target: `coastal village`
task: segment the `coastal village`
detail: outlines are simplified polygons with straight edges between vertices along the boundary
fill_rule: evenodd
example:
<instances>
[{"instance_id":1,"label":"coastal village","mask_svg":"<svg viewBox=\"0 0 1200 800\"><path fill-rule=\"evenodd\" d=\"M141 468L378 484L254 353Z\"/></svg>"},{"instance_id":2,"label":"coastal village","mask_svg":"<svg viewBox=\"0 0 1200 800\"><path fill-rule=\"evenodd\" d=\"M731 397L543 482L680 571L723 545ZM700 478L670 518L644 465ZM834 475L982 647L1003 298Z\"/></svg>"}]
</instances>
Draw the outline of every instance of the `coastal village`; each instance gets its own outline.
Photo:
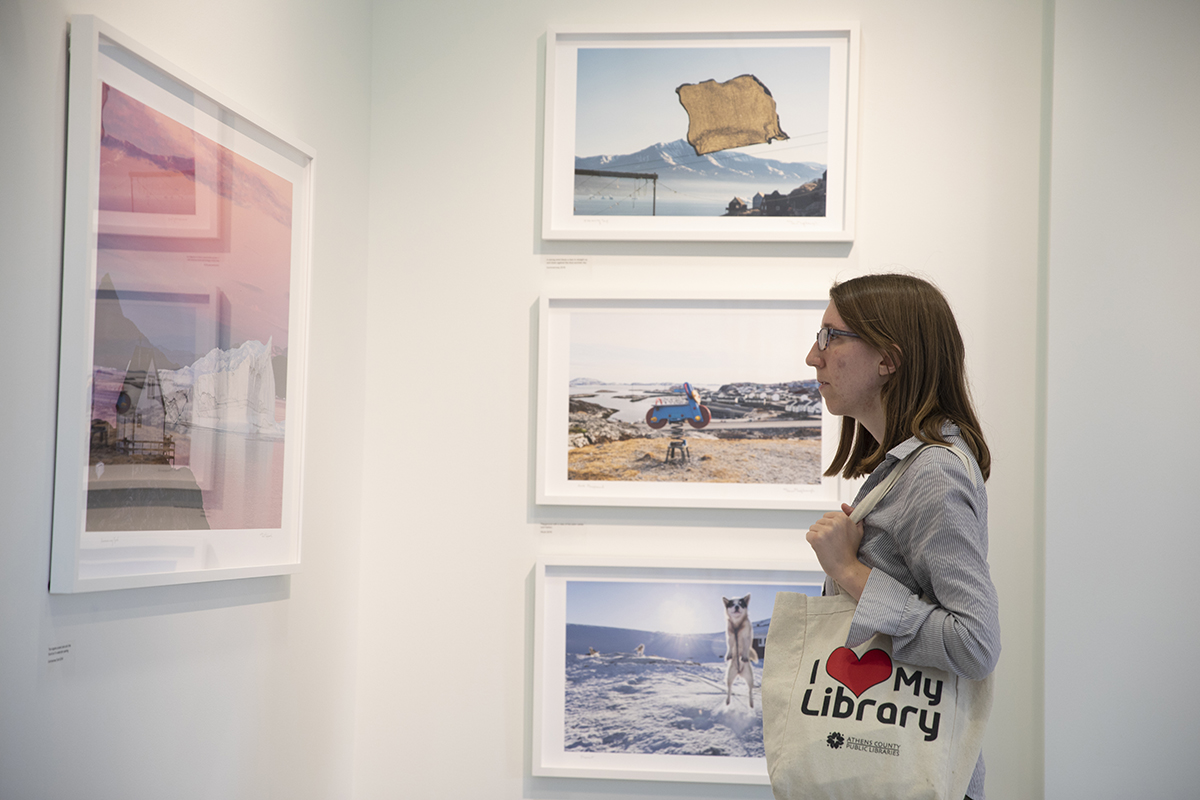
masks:
<instances>
[{"instance_id":1,"label":"coastal village","mask_svg":"<svg viewBox=\"0 0 1200 800\"><path fill-rule=\"evenodd\" d=\"M673 434L669 429L653 429L643 421L629 422L613 418L617 410L605 404L606 396L649 410L655 401L682 397L683 385L643 384L646 388L612 385L587 379L572 380L568 425L569 471L571 480L678 480L811 483L818 480L822 406L817 380L801 380L769 384L739 382L724 384L715 389L693 387L713 418L703 429L685 428L692 455L688 465L672 464L667 456L666 440Z\"/></svg>"},{"instance_id":2,"label":"coastal village","mask_svg":"<svg viewBox=\"0 0 1200 800\"><path fill-rule=\"evenodd\" d=\"M817 380L805 380L776 384L740 383L725 384L713 393L698 387L702 402L713 412L714 419L747 417L755 410L760 418L764 412L779 416L788 415L794 418L820 418L822 406ZM682 387L672 387L671 392L679 391ZM722 416L717 413L718 409L723 410Z\"/></svg>"},{"instance_id":3,"label":"coastal village","mask_svg":"<svg viewBox=\"0 0 1200 800\"><path fill-rule=\"evenodd\" d=\"M682 385L668 388L647 384L644 392L627 385L615 387L597 382L573 382L569 403L567 472L568 481L655 481L715 483L812 485L821 482L821 403L816 380L772 384L725 384L714 390L695 387L702 405L708 409L712 419L700 429L685 425L680 436L668 428L654 429L645 421L629 422L614 418L618 411L602 403L620 399L634 409L651 409L655 400L681 396ZM682 439L685 445L682 458L672 458L672 449Z\"/></svg>"},{"instance_id":4,"label":"coastal village","mask_svg":"<svg viewBox=\"0 0 1200 800\"><path fill-rule=\"evenodd\" d=\"M734 197L729 203L724 216L826 216L826 172L819 179L805 184L784 195L776 189L769 194L757 193L748 201L740 197Z\"/></svg>"}]
</instances>

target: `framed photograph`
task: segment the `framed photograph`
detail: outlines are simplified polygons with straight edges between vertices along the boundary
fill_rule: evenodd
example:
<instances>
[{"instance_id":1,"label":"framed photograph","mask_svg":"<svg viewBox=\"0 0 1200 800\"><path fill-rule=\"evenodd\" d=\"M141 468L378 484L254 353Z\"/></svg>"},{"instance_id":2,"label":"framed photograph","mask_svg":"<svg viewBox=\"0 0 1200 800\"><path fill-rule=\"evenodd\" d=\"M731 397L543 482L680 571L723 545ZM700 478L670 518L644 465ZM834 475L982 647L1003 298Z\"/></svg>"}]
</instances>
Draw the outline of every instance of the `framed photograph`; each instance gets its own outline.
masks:
<instances>
[{"instance_id":1,"label":"framed photograph","mask_svg":"<svg viewBox=\"0 0 1200 800\"><path fill-rule=\"evenodd\" d=\"M617 561L547 559L538 563L535 581L535 629L533 774L545 776L768 784L762 733L761 673L775 594L781 591L820 595L824 574L795 565L749 565L738 563Z\"/></svg>"},{"instance_id":2,"label":"framed photograph","mask_svg":"<svg viewBox=\"0 0 1200 800\"><path fill-rule=\"evenodd\" d=\"M857 24L830 27L755 31L549 29L547 35L542 235L545 239L844 242L854 239L859 45Z\"/></svg>"},{"instance_id":3,"label":"framed photograph","mask_svg":"<svg viewBox=\"0 0 1200 800\"><path fill-rule=\"evenodd\" d=\"M71 20L62 314L55 489L50 590L65 593L290 573L299 567L313 152L91 15Z\"/></svg>"},{"instance_id":4,"label":"framed photograph","mask_svg":"<svg viewBox=\"0 0 1200 800\"><path fill-rule=\"evenodd\" d=\"M539 389L536 499L539 504L801 509L837 509L843 488L839 478L822 475L836 448L839 421L824 411L814 369L805 363L827 303L826 299L679 296L649 298L608 294L599 297L543 295L539 315Z\"/></svg>"}]
</instances>

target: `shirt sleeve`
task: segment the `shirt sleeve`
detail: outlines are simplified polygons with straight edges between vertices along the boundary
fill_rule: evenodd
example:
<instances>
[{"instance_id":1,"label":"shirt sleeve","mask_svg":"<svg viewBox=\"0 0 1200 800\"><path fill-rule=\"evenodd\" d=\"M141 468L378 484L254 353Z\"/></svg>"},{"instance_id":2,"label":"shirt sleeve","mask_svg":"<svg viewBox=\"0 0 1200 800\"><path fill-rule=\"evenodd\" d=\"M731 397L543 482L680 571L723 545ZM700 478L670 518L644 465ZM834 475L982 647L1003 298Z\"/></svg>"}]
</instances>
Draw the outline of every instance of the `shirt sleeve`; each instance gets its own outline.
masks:
<instances>
[{"instance_id":1,"label":"shirt sleeve","mask_svg":"<svg viewBox=\"0 0 1200 800\"><path fill-rule=\"evenodd\" d=\"M874 566L858 603L846 646L859 646L877 632L892 636L894 657L906 663L943 669L978 681L994 670L1000 651L998 600L987 563L986 499L980 475L978 488L955 454L942 450L922 454L888 496L889 504L897 504L896 521L889 530L916 585L931 588L931 592L914 593L902 579Z\"/></svg>"}]
</instances>

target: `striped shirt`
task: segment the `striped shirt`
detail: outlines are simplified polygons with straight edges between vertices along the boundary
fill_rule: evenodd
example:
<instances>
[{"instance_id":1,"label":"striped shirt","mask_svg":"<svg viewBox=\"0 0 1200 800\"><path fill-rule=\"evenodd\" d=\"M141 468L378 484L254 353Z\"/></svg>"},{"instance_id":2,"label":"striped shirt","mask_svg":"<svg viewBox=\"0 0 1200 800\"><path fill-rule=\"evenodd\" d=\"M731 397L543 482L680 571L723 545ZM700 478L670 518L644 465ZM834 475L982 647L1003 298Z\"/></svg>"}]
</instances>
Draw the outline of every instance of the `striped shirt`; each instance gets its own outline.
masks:
<instances>
[{"instance_id":1,"label":"striped shirt","mask_svg":"<svg viewBox=\"0 0 1200 800\"><path fill-rule=\"evenodd\" d=\"M1000 651L998 600L987 562L987 497L981 472L972 457L973 476L968 474L958 456L944 448L926 448L864 520L864 536L857 556L872 570L857 607L846 645L856 647L878 632L891 636L895 659L911 664L941 669L978 681L994 670ZM870 476L855 499L855 505L921 442L914 436L893 448ZM971 798L983 800L984 763L981 755L968 791ZM947 424L942 432L951 444L970 455L957 426Z\"/></svg>"}]
</instances>

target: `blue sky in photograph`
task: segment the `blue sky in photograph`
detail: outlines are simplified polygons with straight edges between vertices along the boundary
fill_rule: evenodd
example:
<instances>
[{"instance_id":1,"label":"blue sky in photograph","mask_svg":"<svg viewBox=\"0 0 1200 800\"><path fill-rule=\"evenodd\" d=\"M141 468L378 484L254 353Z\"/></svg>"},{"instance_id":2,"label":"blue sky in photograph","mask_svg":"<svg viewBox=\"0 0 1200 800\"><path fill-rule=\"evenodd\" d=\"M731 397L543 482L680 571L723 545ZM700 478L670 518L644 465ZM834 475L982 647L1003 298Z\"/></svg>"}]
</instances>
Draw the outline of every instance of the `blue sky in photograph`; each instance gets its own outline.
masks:
<instances>
[{"instance_id":1,"label":"blue sky in photograph","mask_svg":"<svg viewBox=\"0 0 1200 800\"><path fill-rule=\"evenodd\" d=\"M593 625L657 632L682 633L710 633L723 631L725 624L723 597L735 598L750 594L750 616L754 620L770 618L775 595L779 591L800 592L812 595L820 595L820 585L721 583L686 583L607 581L567 581L566 623Z\"/></svg>"},{"instance_id":2,"label":"blue sky in photograph","mask_svg":"<svg viewBox=\"0 0 1200 800\"><path fill-rule=\"evenodd\" d=\"M596 312L577 311L571 314L569 379L588 378L611 383L660 382L690 382L698 385L737 382L772 383L815 378L815 371L804 363L824 310L767 311L759 310L668 310Z\"/></svg>"},{"instance_id":3,"label":"blue sky in photograph","mask_svg":"<svg viewBox=\"0 0 1200 800\"><path fill-rule=\"evenodd\" d=\"M781 127L790 140L739 148L735 151L786 162L827 162L829 47L728 47L680 48L582 47L578 50L576 106L576 155L582 157L633 153L654 144L687 138L688 116L674 89L683 84L715 80L720 83L744 74L754 74L774 96Z\"/></svg>"}]
</instances>

